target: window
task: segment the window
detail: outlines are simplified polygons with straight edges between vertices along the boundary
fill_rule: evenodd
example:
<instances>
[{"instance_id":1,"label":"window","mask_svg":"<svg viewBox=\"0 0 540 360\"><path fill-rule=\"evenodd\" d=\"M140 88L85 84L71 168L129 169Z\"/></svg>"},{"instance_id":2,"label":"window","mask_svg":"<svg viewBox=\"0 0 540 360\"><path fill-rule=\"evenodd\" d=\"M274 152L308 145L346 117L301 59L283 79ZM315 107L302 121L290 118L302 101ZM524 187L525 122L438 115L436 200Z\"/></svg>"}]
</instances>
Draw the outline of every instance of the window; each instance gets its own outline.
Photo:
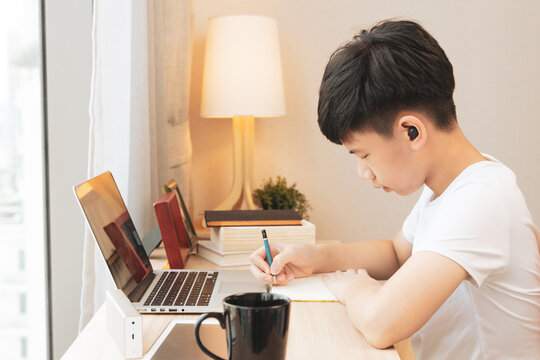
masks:
<instances>
[{"instance_id":1,"label":"window","mask_svg":"<svg viewBox=\"0 0 540 360\"><path fill-rule=\"evenodd\" d=\"M18 2L0 1L0 255L0 304L2 311L0 318L0 347L3 359L44 359L48 357L48 315L45 206L43 86L41 28L41 0L28 0Z\"/></svg>"}]
</instances>

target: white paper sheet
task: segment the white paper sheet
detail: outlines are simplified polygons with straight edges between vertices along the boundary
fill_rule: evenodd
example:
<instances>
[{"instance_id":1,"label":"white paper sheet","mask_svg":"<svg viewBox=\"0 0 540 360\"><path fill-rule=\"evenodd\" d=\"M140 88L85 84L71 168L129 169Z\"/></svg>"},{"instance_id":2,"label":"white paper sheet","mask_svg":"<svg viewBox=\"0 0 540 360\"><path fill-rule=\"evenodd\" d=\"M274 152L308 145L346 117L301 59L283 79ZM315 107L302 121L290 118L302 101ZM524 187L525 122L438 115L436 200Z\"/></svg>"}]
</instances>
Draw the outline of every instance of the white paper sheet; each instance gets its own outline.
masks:
<instances>
[{"instance_id":1,"label":"white paper sheet","mask_svg":"<svg viewBox=\"0 0 540 360\"><path fill-rule=\"evenodd\" d=\"M325 274L315 274L309 277L295 279L286 285L274 285L272 288L272 293L282 294L289 297L293 301L298 301L319 302L328 301L333 302L337 301L335 297L322 281L322 276Z\"/></svg>"}]
</instances>

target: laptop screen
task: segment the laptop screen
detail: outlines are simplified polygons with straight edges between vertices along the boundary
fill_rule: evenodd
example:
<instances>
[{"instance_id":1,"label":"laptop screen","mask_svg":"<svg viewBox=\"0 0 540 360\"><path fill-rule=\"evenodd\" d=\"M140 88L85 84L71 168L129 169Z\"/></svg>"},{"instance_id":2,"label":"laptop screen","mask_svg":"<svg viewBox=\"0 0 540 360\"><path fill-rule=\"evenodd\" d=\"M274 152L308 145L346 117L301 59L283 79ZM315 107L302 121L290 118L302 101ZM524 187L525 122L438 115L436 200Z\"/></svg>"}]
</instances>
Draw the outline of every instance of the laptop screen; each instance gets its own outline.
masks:
<instances>
[{"instance_id":1,"label":"laptop screen","mask_svg":"<svg viewBox=\"0 0 540 360\"><path fill-rule=\"evenodd\" d=\"M144 278L153 269L147 256L140 238L131 219L117 186L110 172L106 172L74 187L75 193L78 199L96 240L118 289L122 289L128 295Z\"/></svg>"}]
</instances>

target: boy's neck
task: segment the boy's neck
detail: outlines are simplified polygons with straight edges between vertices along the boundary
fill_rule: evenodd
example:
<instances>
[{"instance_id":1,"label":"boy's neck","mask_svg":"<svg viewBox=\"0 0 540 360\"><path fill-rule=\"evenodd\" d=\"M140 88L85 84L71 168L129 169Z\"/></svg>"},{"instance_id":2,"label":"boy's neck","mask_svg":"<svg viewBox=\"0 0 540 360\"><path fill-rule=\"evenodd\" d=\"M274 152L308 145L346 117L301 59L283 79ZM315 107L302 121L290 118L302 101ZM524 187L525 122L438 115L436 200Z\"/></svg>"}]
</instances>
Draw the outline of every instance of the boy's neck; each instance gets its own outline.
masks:
<instances>
[{"instance_id":1,"label":"boy's neck","mask_svg":"<svg viewBox=\"0 0 540 360\"><path fill-rule=\"evenodd\" d=\"M425 183L434 193L434 199L441 195L457 176L466 168L475 163L487 160L478 150L477 151L465 137L458 125L457 125L456 128L450 132L437 132L431 142L429 152L429 156L431 160L431 165L426 178Z\"/></svg>"}]
</instances>

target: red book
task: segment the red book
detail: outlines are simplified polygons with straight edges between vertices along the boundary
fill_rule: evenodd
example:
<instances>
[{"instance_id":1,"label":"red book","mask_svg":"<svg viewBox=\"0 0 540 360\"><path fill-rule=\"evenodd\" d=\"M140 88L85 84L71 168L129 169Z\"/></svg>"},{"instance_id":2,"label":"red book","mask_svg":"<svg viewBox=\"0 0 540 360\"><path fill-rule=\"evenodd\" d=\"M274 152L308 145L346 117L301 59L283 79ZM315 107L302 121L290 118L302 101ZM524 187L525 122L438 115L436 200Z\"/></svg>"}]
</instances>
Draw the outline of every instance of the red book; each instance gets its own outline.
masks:
<instances>
[{"instance_id":1,"label":"red book","mask_svg":"<svg viewBox=\"0 0 540 360\"><path fill-rule=\"evenodd\" d=\"M148 272L147 268L141 260L140 256L138 256L134 247L131 243L130 240L126 234L122 229L122 225L129 220L129 214L124 212L115 219L115 220L104 227L105 232L113 244L121 258L136 281L138 283L145 277Z\"/></svg>"},{"instance_id":2,"label":"red book","mask_svg":"<svg viewBox=\"0 0 540 360\"><path fill-rule=\"evenodd\" d=\"M177 197L175 192L163 193L154 204L153 204L161 234L168 261L171 269L183 269L190 251L186 230L183 222Z\"/></svg>"}]
</instances>

